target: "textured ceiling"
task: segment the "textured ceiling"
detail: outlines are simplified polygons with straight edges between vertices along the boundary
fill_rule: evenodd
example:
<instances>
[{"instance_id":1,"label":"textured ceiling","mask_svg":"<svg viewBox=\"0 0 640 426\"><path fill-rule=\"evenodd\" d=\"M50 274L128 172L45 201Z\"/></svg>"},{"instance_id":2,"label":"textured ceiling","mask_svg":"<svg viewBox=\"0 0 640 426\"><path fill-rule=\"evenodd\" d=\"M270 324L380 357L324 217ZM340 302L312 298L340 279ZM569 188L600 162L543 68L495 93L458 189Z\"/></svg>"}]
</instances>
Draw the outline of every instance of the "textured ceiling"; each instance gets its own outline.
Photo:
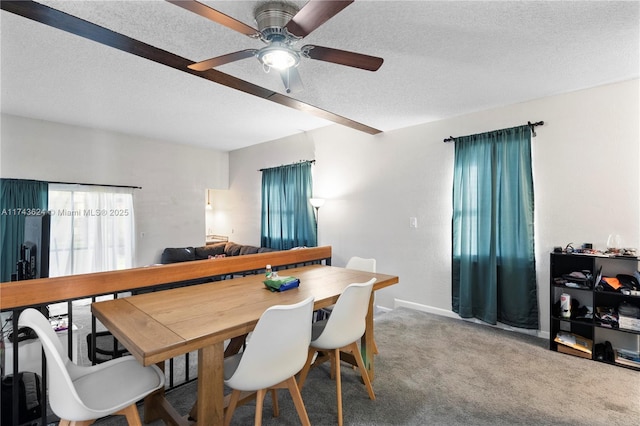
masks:
<instances>
[{"instance_id":1,"label":"textured ceiling","mask_svg":"<svg viewBox=\"0 0 640 426\"><path fill-rule=\"evenodd\" d=\"M315 44L382 57L385 61L379 71L371 72L309 59L303 60L299 67L305 90L289 96L373 127L387 131L471 112L640 77L640 2L556 1L376 1L358 0L305 38L302 44ZM228 151L332 124L326 120L267 101L41 24L2 10L1 17L1 112L84 126L106 129L167 141L211 147ZM40 2L196 62L238 50L263 47L261 43L162 0L138 1L46 1ZM284 94L281 80L276 73L265 73L258 61L252 58L219 67L220 71ZM252 12L258 1L204 1L208 5L254 27Z\"/></svg>"}]
</instances>

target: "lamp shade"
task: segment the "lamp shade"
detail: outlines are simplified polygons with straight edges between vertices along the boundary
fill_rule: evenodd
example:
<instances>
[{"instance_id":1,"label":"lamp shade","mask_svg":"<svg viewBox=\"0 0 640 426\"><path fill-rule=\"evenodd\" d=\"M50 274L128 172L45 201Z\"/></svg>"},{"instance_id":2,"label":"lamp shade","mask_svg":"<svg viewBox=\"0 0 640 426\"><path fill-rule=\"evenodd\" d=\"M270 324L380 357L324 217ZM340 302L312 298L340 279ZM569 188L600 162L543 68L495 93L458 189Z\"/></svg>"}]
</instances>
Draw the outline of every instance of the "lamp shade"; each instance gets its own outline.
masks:
<instances>
[{"instance_id":1,"label":"lamp shade","mask_svg":"<svg viewBox=\"0 0 640 426\"><path fill-rule=\"evenodd\" d=\"M324 205L325 201L325 199L319 198L310 198L309 201L311 205L317 209Z\"/></svg>"}]
</instances>

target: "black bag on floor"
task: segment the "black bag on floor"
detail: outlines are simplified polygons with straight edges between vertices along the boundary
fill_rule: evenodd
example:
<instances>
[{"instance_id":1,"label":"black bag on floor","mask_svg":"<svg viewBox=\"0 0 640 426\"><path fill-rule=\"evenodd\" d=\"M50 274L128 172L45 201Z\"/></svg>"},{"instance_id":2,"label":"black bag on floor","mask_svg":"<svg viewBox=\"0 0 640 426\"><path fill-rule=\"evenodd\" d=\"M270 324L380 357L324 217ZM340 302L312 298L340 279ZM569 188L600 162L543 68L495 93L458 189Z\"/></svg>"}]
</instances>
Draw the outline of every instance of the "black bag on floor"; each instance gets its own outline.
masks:
<instances>
[{"instance_id":1,"label":"black bag on floor","mask_svg":"<svg viewBox=\"0 0 640 426\"><path fill-rule=\"evenodd\" d=\"M41 404L41 380L40 376L32 372L20 372L18 375L18 397L18 421L20 425L40 418L42 414ZM1 399L2 411L0 421L2 426L8 426L12 425L13 413L13 376L9 375L1 379Z\"/></svg>"}]
</instances>

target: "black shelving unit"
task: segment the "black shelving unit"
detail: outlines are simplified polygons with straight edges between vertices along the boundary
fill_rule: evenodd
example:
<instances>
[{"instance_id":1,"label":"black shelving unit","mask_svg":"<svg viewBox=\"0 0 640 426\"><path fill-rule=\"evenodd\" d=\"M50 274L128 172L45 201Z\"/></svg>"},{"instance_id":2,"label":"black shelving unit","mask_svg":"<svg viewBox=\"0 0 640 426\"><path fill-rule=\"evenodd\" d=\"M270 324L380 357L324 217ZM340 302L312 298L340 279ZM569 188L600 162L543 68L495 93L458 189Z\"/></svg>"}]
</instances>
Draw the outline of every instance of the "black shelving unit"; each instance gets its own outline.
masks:
<instances>
[{"instance_id":1,"label":"black shelving unit","mask_svg":"<svg viewBox=\"0 0 640 426\"><path fill-rule=\"evenodd\" d=\"M582 318L577 314L581 311L573 310L570 318L564 318L558 308L562 293L568 293L572 300L578 301L580 306L590 306L595 315L596 307L611 307L616 308L624 301L634 305L640 307L640 296L634 295L626 295L619 292L609 291L601 291L594 289L593 284L585 287L577 288L556 283L556 279L572 272L583 271L592 275L594 282L601 267L603 276L615 276L619 274L631 274L638 269L638 258L632 257L605 257L593 255L557 253L551 253L550 264L550 331L549 348L554 351L558 351L558 344L554 340L559 331L563 331L575 334L591 340L594 346L607 340L612 341L612 346L637 351L640 347L640 331L623 329L610 328L599 324L594 317ZM640 371L640 367L629 366L618 363L611 364Z\"/></svg>"}]
</instances>

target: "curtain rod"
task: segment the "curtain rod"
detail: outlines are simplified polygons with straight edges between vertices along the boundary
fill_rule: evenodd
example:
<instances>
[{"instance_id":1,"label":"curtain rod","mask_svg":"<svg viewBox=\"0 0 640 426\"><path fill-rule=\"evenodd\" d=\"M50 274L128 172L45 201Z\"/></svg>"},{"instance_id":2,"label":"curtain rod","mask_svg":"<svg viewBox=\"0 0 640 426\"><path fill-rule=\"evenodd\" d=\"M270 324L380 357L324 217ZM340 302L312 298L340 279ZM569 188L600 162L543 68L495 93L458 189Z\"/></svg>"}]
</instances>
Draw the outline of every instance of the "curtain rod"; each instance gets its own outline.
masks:
<instances>
[{"instance_id":1,"label":"curtain rod","mask_svg":"<svg viewBox=\"0 0 640 426\"><path fill-rule=\"evenodd\" d=\"M258 170L259 172L263 172L263 171L279 167L283 167L289 165L297 164L302 163L309 163L313 164L317 161L315 160L301 160L295 163L291 163L286 165L276 166L268 168L263 168Z\"/></svg>"},{"instance_id":2,"label":"curtain rod","mask_svg":"<svg viewBox=\"0 0 640 426\"><path fill-rule=\"evenodd\" d=\"M530 127L531 131L533 137L536 137L535 128L536 126L540 126L544 125L544 121L540 121L533 123L532 124L529 120L526 124ZM451 136L450 137L443 140L443 142L448 143L446 142L451 142L455 141L456 138L455 138Z\"/></svg>"},{"instance_id":3,"label":"curtain rod","mask_svg":"<svg viewBox=\"0 0 640 426\"><path fill-rule=\"evenodd\" d=\"M141 189L143 188L139 186L121 185L100 184L90 183L78 183L53 181L49 181L48 183L53 184L77 185L90 186L100 186L107 187L122 188L137 189Z\"/></svg>"}]
</instances>

